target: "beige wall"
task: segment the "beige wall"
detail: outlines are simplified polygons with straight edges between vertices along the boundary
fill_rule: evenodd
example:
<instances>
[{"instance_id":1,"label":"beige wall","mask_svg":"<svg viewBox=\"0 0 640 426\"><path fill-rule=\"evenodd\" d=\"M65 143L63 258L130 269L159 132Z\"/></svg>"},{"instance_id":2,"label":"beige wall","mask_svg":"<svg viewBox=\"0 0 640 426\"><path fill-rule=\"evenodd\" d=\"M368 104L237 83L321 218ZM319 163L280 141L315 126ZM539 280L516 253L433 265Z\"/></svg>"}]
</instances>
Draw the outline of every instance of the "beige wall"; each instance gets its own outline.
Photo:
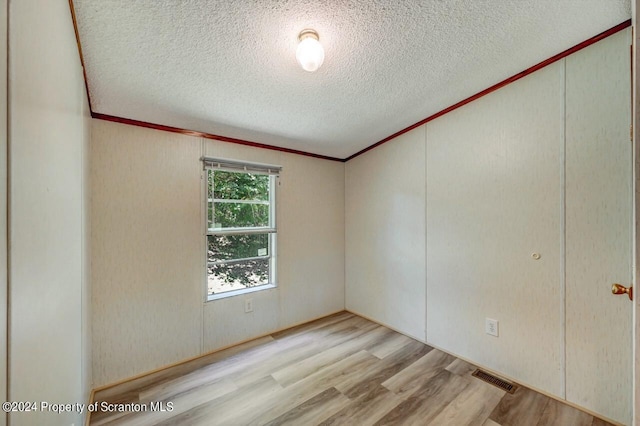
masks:
<instances>
[{"instance_id":1,"label":"beige wall","mask_svg":"<svg viewBox=\"0 0 640 426\"><path fill-rule=\"evenodd\" d=\"M97 120L93 120L91 163L92 213L92 240L93 372L96 387L195 356L266 333L344 309L344 164L335 162L191 137ZM200 158L204 155L279 165L283 167L277 194L278 246L278 288L204 303L204 242L201 191L202 164ZM253 298L254 313L244 314L244 299Z\"/></svg>"},{"instance_id":2,"label":"beige wall","mask_svg":"<svg viewBox=\"0 0 640 426\"><path fill-rule=\"evenodd\" d=\"M632 147L628 137L631 113L629 79L630 60L629 55L630 31L624 31L608 38L566 59L566 319L566 393L569 400L627 424L631 423L632 373L632 303L625 297L611 295L611 283L620 283L628 287L632 281L631 263L632 245L631 217L632 205ZM600 372L604 377L594 381L592 366L609 366Z\"/></svg>"},{"instance_id":3,"label":"beige wall","mask_svg":"<svg viewBox=\"0 0 640 426\"><path fill-rule=\"evenodd\" d=\"M86 245L87 195L84 189L87 183L88 113L83 77L68 3L64 1L21 0L9 3L9 68L9 219L10 262L9 267L9 380L8 399L14 401L45 401L53 403L87 403L91 384L91 374L88 362L88 307L83 304L88 287L86 258L83 252ZM38 411L34 413L13 413L10 417L11 425L56 424L81 424L83 415L78 412L59 414Z\"/></svg>"},{"instance_id":4,"label":"beige wall","mask_svg":"<svg viewBox=\"0 0 640 426\"><path fill-rule=\"evenodd\" d=\"M194 285L200 280L200 173L197 161L200 157L200 143L198 139L138 128L92 120L91 183L92 238L91 242L92 274L93 373L96 387L196 355L200 352L202 319L201 294Z\"/></svg>"},{"instance_id":5,"label":"beige wall","mask_svg":"<svg viewBox=\"0 0 640 426\"><path fill-rule=\"evenodd\" d=\"M416 129L346 163L346 307L419 338L426 298L426 342L539 389L624 423L630 422L631 381L631 303L609 295L611 282L630 282L630 146L625 132L629 124L629 31L628 29ZM485 317L499 320L499 338L485 334ZM419 232L426 232L426 247L422 240ZM395 203L396 198L412 202ZM534 261L533 252L542 256Z\"/></svg>"},{"instance_id":6,"label":"beige wall","mask_svg":"<svg viewBox=\"0 0 640 426\"><path fill-rule=\"evenodd\" d=\"M425 130L423 126L348 162L346 168L346 200L345 204L346 246L346 309L373 319L423 341L425 340L425 192L425 146L424 142Z\"/></svg>"},{"instance_id":7,"label":"beige wall","mask_svg":"<svg viewBox=\"0 0 640 426\"><path fill-rule=\"evenodd\" d=\"M427 124L427 265L427 340L433 344L558 396L563 396L562 370L563 354L562 234L563 99L564 64L559 62ZM499 320L499 339L485 334L486 317ZM542 255L540 260L531 259L532 252Z\"/></svg>"}]
</instances>

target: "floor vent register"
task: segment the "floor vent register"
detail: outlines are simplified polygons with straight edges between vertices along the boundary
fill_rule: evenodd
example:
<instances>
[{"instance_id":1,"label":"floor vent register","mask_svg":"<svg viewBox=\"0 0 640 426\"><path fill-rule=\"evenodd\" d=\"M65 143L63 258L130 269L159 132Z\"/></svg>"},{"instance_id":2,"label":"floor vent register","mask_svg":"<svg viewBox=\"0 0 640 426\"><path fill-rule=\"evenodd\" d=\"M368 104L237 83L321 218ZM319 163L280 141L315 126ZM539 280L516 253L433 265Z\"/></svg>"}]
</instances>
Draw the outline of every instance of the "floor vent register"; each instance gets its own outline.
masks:
<instances>
[{"instance_id":1,"label":"floor vent register","mask_svg":"<svg viewBox=\"0 0 640 426\"><path fill-rule=\"evenodd\" d=\"M477 369L471 375L475 377L486 382L504 390L509 393L513 394L517 390L518 386L514 384L508 382L485 371Z\"/></svg>"}]
</instances>

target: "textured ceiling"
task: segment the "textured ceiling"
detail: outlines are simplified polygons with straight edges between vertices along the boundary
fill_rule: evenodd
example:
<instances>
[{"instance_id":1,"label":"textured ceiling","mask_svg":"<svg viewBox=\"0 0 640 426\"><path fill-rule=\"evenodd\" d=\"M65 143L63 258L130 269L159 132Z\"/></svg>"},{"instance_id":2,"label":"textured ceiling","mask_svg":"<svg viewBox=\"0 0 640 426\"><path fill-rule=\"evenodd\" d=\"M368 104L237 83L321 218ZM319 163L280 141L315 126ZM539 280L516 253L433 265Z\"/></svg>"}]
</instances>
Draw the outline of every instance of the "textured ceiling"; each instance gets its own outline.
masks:
<instances>
[{"instance_id":1,"label":"textured ceiling","mask_svg":"<svg viewBox=\"0 0 640 426\"><path fill-rule=\"evenodd\" d=\"M243 0L74 0L93 112L216 134L341 158L354 153L430 115L630 18L630 0L368 0L337 1L325 0ZM298 32L309 27L318 31L327 56L323 65L315 74L302 71L295 59Z\"/></svg>"}]
</instances>

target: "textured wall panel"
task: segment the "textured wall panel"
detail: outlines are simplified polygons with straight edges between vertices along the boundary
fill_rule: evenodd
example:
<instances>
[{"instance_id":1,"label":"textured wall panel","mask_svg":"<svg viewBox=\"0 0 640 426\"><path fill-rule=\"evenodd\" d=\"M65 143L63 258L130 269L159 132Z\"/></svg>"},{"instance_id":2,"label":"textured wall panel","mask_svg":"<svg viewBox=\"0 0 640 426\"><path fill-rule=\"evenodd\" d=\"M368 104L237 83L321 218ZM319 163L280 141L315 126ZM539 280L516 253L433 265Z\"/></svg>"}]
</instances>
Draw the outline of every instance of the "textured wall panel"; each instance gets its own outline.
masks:
<instances>
[{"instance_id":1,"label":"textured wall panel","mask_svg":"<svg viewBox=\"0 0 640 426\"><path fill-rule=\"evenodd\" d=\"M348 309L366 316L421 340L425 339L425 231L424 139L425 127L420 127L392 141L348 162L346 168L346 207L345 211L346 231L346 305Z\"/></svg>"},{"instance_id":2,"label":"textured wall panel","mask_svg":"<svg viewBox=\"0 0 640 426\"><path fill-rule=\"evenodd\" d=\"M210 302L205 305L204 312L204 351L210 351L231 345L251 338L256 336L263 335L280 328L279 324L281 303L279 299L280 289L269 289ZM246 299L252 299L254 308L252 313L244 313Z\"/></svg>"},{"instance_id":3,"label":"textured wall panel","mask_svg":"<svg viewBox=\"0 0 640 426\"><path fill-rule=\"evenodd\" d=\"M559 62L427 124L426 218L427 240L427 341L440 347L558 396L563 396L562 369L563 344L562 235L563 105L564 63ZM484 329L486 316L499 321L499 338L487 336ZM540 260L532 260L532 253L540 253Z\"/></svg>"},{"instance_id":4,"label":"textured wall panel","mask_svg":"<svg viewBox=\"0 0 640 426\"><path fill-rule=\"evenodd\" d=\"M93 334L94 372L96 385L102 385L285 327L344 309L344 164L94 120L93 130L92 175ZM203 149L205 155L283 165L278 192L278 288L203 303L204 281L203 251L204 244L201 217L201 177ZM244 314L245 298L253 298L254 313Z\"/></svg>"},{"instance_id":5,"label":"textured wall panel","mask_svg":"<svg viewBox=\"0 0 640 426\"><path fill-rule=\"evenodd\" d=\"M236 159L284 166L277 189L277 224L278 228L277 289L217 300L205 304L204 341L205 352L275 330L344 309L344 164L277 152L205 140L205 154L210 156ZM247 298L253 298L254 313L245 314L243 301Z\"/></svg>"},{"instance_id":6,"label":"textured wall panel","mask_svg":"<svg viewBox=\"0 0 640 426\"><path fill-rule=\"evenodd\" d=\"M626 30L566 59L566 278L567 400L627 424L631 423L631 347L632 305L626 297L610 295L611 284L617 282L627 286L631 284L631 258L632 158L629 138L630 112L630 31Z\"/></svg>"},{"instance_id":7,"label":"textured wall panel","mask_svg":"<svg viewBox=\"0 0 640 426\"><path fill-rule=\"evenodd\" d=\"M84 83L68 3L63 1L49 2L29 0L10 2L9 90L10 126L9 152L10 180L10 255L9 380L8 399L14 401L47 401L53 403L87 403L90 372L85 340L89 331L81 325L86 313L86 257L82 254L86 241L86 230L83 224L87 207L85 184L87 134L85 130L87 114ZM57 413L39 412L10 413L11 425L57 424L82 424L83 413Z\"/></svg>"},{"instance_id":8,"label":"textured wall panel","mask_svg":"<svg viewBox=\"0 0 640 426\"><path fill-rule=\"evenodd\" d=\"M92 215L91 219L92 234L93 368L95 385L99 386L200 354L201 349L202 291L200 280L202 276L200 191L201 148L199 139L190 137L93 120L91 161Z\"/></svg>"}]
</instances>

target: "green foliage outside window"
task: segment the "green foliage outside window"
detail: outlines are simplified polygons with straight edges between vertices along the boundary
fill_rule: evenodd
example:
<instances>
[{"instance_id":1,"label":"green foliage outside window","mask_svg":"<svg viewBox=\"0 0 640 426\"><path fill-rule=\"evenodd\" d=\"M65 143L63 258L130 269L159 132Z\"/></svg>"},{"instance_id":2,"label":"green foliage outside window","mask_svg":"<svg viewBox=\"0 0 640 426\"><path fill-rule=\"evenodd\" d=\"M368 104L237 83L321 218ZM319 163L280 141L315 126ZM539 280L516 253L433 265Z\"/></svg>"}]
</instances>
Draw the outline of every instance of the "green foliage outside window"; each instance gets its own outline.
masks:
<instances>
[{"instance_id":1,"label":"green foliage outside window","mask_svg":"<svg viewBox=\"0 0 640 426\"><path fill-rule=\"evenodd\" d=\"M269 176L256 174L211 170L208 174L208 197L212 202L208 202L208 218L209 228L217 229L269 227ZM208 267L208 273L218 281L229 285L238 284L248 287L265 284L269 282L269 234L239 234L208 235L207 254L208 262L225 261L248 258L263 257L265 259L256 259L220 264Z\"/></svg>"}]
</instances>

